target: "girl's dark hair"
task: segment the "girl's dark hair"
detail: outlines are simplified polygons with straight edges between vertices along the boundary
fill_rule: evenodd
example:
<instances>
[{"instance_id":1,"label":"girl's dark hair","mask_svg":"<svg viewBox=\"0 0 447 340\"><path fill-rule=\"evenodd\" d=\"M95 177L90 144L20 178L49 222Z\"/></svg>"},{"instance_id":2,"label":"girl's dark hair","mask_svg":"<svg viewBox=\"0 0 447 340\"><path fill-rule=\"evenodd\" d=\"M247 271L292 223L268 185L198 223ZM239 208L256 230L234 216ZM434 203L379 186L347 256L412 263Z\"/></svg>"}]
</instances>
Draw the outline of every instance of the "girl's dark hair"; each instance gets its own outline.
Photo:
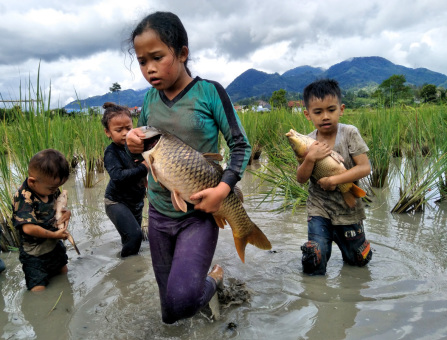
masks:
<instances>
[{"instance_id":1,"label":"girl's dark hair","mask_svg":"<svg viewBox=\"0 0 447 340\"><path fill-rule=\"evenodd\" d=\"M102 105L105 110L102 117L101 122L104 127L104 128L109 129L109 124L111 119L115 117L123 114L128 116L128 117L132 119L131 114L128 108L111 102L107 102Z\"/></svg>"},{"instance_id":2,"label":"girl's dark hair","mask_svg":"<svg viewBox=\"0 0 447 340\"><path fill-rule=\"evenodd\" d=\"M323 100L327 96L335 96L341 105L342 98L341 91L337 81L333 79L319 79L306 86L303 92L303 97L304 103L307 109L309 106L309 101L314 97Z\"/></svg>"},{"instance_id":3,"label":"girl's dark hair","mask_svg":"<svg viewBox=\"0 0 447 340\"><path fill-rule=\"evenodd\" d=\"M31 159L28 166L28 170L29 174L36 176L40 175L45 177L54 179L59 178L61 181L68 178L70 171L68 162L63 154L57 150L53 149L45 149L35 154Z\"/></svg>"},{"instance_id":4,"label":"girl's dark hair","mask_svg":"<svg viewBox=\"0 0 447 340\"><path fill-rule=\"evenodd\" d=\"M183 46L188 47L188 35L181 21L178 16L170 12L155 12L142 19L141 21L132 32L128 42L129 48L127 49L132 60L134 52L134 41L135 37L148 30L154 30L162 42L172 49L177 57L181 54ZM187 74L191 77L191 73L187 65L190 56L184 63Z\"/></svg>"}]
</instances>

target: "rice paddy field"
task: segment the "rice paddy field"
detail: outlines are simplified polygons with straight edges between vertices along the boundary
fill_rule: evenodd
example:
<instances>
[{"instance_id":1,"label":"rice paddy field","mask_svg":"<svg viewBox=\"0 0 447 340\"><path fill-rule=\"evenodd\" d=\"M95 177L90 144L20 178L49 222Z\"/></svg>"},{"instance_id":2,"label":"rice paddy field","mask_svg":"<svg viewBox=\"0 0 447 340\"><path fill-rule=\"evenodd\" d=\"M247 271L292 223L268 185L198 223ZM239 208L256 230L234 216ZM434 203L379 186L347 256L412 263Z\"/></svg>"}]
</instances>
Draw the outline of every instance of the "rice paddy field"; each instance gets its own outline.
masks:
<instances>
[{"instance_id":1,"label":"rice paddy field","mask_svg":"<svg viewBox=\"0 0 447 340\"><path fill-rule=\"evenodd\" d=\"M15 109L10 120L0 122L0 223L3 231L0 257L8 267L0 276L0 339L9 339L270 339L274 337L281 339L442 339L447 337L447 249L447 206L445 201L447 182L447 107L434 105L346 111L340 122L357 126L369 147L372 173L360 183L367 191L365 231L373 249L373 259L366 268L345 266L335 245L326 276L313 277L302 274L300 246L307 240L307 224L305 206L308 188L295 182L296 160L284 134L292 128L304 135L314 128L302 114L281 110L264 113L247 112L239 115L256 154L239 185L245 196L245 207L249 215L271 240L274 249L265 252L248 245L245 265L237 257L229 227L221 231L214 262L222 265L225 271L225 285L239 292L240 299L222 305L220 319L214 320L207 309L193 318L164 326L160 317L158 290L152 269L148 242L144 242L140 254L123 260L118 255L121 248L119 235L104 213L103 194L109 178L102 165L102 152L109 143L100 124L100 117L93 115L62 116L47 109L43 99L37 105ZM17 252L18 239L10 224L12 195L26 177L29 158L44 148L55 148L64 153L72 165L71 177L64 187L69 193L69 209L73 212L69 228L81 252L79 257L68 242L69 272L52 280L46 291L37 295L27 291Z\"/></svg>"}]
</instances>

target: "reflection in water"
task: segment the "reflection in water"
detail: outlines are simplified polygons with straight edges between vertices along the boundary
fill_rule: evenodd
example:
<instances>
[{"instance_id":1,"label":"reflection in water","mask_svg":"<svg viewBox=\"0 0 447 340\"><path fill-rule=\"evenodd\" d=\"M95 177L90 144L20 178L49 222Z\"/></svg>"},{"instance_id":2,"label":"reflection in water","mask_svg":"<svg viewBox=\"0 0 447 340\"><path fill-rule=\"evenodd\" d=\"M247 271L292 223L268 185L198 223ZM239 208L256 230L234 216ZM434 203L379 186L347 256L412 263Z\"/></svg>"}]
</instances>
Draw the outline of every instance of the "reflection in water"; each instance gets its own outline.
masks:
<instances>
[{"instance_id":1,"label":"reflection in water","mask_svg":"<svg viewBox=\"0 0 447 340\"><path fill-rule=\"evenodd\" d=\"M305 276L302 281L303 287L302 298L308 301L309 306L314 306L315 314L311 317L312 321L312 328L304 335L311 339L317 339L330 334L330 339L346 339L346 331L354 326L356 317L359 310L358 302L372 299L363 297L360 292L366 288L371 280L371 274L367 266L360 268L343 265L341 269L336 277L318 276Z\"/></svg>"},{"instance_id":2,"label":"reflection in water","mask_svg":"<svg viewBox=\"0 0 447 340\"><path fill-rule=\"evenodd\" d=\"M34 333L33 337L26 337L29 339L49 339L49 328L54 339L68 339L67 329L73 312L74 307L73 293L67 275L59 275L52 278L50 284L46 290L42 292L36 292L24 291L21 308L24 318Z\"/></svg>"},{"instance_id":3,"label":"reflection in water","mask_svg":"<svg viewBox=\"0 0 447 340\"><path fill-rule=\"evenodd\" d=\"M255 200L259 180L247 172L240 186L246 198L245 207L252 220L262 229L272 242L273 251L262 251L250 245L246 248L246 264L241 263L236 252L231 231L228 226L220 232L214 263L223 265L226 279L233 278L243 281L250 292L251 298L249 302L222 310L220 320L212 322L200 314L172 325L164 325L161 321L157 286L152 270L148 242L143 242L140 254L126 259L120 259L121 242L118 234L104 212L103 197L107 178L98 174L98 183L93 189L83 189L81 181L73 176L63 187L69 191L69 208L73 211L69 228L82 251L79 257L68 243L67 252L69 258L68 275L55 277L42 295L27 292L17 253L1 254L8 268L0 276L0 337L6 339L209 339L219 338L240 339L374 339L421 338L442 339L447 337L446 313L447 309L447 246L447 205L445 201L438 206L428 205L424 214L399 215L390 213L397 191L386 188L376 190L377 195L366 211L365 230L373 250L373 258L367 267L361 268L344 265L338 248L334 247L330 265L326 276L308 276L302 273L300 245L307 239L306 209L273 213L269 209L278 207L280 203L268 201L259 206L260 200ZM54 311L48 314L62 292L62 296Z\"/></svg>"}]
</instances>

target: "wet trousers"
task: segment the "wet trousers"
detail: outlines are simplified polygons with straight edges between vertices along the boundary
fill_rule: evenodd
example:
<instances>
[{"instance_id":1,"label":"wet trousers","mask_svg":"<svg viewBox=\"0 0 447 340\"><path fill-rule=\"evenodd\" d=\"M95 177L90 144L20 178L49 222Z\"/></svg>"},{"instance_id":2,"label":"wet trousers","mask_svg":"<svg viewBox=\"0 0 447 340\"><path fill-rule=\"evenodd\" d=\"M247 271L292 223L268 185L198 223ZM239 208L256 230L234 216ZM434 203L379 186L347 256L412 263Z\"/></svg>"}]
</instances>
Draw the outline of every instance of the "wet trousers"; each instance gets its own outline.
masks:
<instances>
[{"instance_id":1,"label":"wet trousers","mask_svg":"<svg viewBox=\"0 0 447 340\"><path fill-rule=\"evenodd\" d=\"M215 280L207 276L217 244L219 230L212 215L198 211L179 219L174 219L160 213L150 205L149 210L149 239L152 264L159 290L163 322L171 324L181 319L193 316L210 301L217 289Z\"/></svg>"},{"instance_id":2,"label":"wet trousers","mask_svg":"<svg viewBox=\"0 0 447 340\"><path fill-rule=\"evenodd\" d=\"M121 256L124 257L138 254L142 240L142 231L141 227L142 219L143 204L140 205L132 210L124 204L121 203L105 204L106 213L115 226L121 237L122 245Z\"/></svg>"},{"instance_id":3,"label":"wet trousers","mask_svg":"<svg viewBox=\"0 0 447 340\"><path fill-rule=\"evenodd\" d=\"M342 254L343 260L350 265L364 266L370 261L372 254L369 241L366 240L362 222L350 225L333 225L330 220L319 216L312 216L308 218L308 240L301 248L303 253L302 262L304 272L310 274L326 274L327 263L331 257L332 245L332 241L337 244Z\"/></svg>"}]
</instances>

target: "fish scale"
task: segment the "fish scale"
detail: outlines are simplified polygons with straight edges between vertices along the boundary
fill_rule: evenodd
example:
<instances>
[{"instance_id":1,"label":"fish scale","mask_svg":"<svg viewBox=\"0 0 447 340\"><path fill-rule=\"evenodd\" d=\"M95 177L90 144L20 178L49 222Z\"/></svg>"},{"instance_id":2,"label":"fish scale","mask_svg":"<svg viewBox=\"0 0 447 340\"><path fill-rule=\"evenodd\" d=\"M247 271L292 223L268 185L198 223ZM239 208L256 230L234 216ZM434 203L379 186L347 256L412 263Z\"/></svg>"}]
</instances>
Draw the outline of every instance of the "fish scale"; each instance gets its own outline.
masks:
<instances>
[{"instance_id":1,"label":"fish scale","mask_svg":"<svg viewBox=\"0 0 447 340\"><path fill-rule=\"evenodd\" d=\"M315 163L312 173L312 177L318 180L324 177L328 177L343 173L347 171L343 163L344 162L343 157L333 150L332 149L331 154L320 160ZM316 140L309 136L300 134L291 128L290 130L286 135L300 165L304 160L308 152L310 147ZM366 197L366 192L353 183L351 182L336 185L342 194L347 205L352 209L356 204L356 198Z\"/></svg>"},{"instance_id":2,"label":"fish scale","mask_svg":"<svg viewBox=\"0 0 447 340\"><path fill-rule=\"evenodd\" d=\"M155 146L143 153L143 157L148 163L155 180L174 194L180 201L195 204L200 202L190 200L191 195L205 189L215 187L220 183L223 171L218 165L207 159L199 152L195 150L171 134L149 127L145 127L144 131L149 138L161 136ZM261 249L271 249L271 243L264 234L248 216L239 197L232 191L223 201L219 210L213 214L217 224L222 228L227 221L232 230L237 251L242 261L244 261L246 243L250 243ZM174 204L176 208L177 200Z\"/></svg>"}]
</instances>

